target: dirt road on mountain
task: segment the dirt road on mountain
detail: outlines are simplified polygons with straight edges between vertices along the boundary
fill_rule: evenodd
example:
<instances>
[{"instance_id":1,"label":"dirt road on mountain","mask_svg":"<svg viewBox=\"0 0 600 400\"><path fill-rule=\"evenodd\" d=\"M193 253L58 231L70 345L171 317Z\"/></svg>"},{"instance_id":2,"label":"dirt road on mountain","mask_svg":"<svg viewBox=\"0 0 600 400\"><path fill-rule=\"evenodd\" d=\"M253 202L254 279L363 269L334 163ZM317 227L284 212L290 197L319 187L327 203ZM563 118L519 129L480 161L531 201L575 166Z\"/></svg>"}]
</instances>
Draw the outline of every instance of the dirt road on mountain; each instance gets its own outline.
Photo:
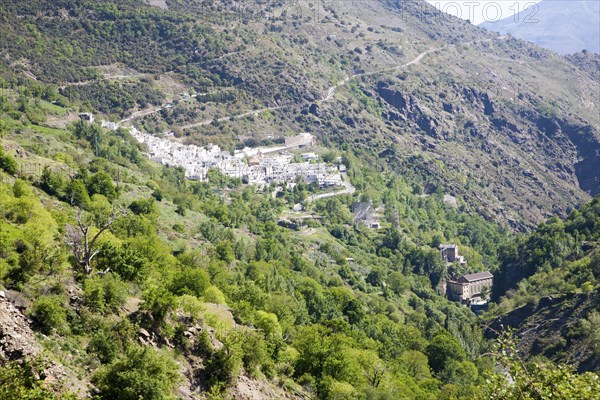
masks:
<instances>
[{"instance_id":1,"label":"dirt road on mountain","mask_svg":"<svg viewBox=\"0 0 600 400\"><path fill-rule=\"evenodd\" d=\"M342 186L344 186L344 189L339 190L332 192L325 193L317 195L313 195L306 198L304 202L309 203L325 198L327 198L345 194L352 194L356 192L356 188L350 183L345 173L343 176L344 180L342 182Z\"/></svg>"},{"instance_id":2,"label":"dirt road on mountain","mask_svg":"<svg viewBox=\"0 0 600 400\"><path fill-rule=\"evenodd\" d=\"M451 46L457 46L447 44L442 46L426 50L418 54L415 58L408 62L400 65L346 76L342 81L330 87L322 97L315 103L320 104L332 100L335 96L337 89L347 84L350 80L365 76L369 76L387 72L392 72L404 68L419 64L426 56L443 50ZM268 107L255 110L250 110L241 113L214 119L209 119L180 126L183 130L208 125L215 122L224 122L251 116L257 116L266 111L272 111L290 108L294 107L298 107L298 103L278 106ZM158 107L136 112L118 123L119 126L125 122L161 111L165 107ZM497 38L483 40L486 41L503 40L507 37L501 37ZM475 43L473 42L459 44L462 45L469 45ZM233 55L235 52L223 56L223 57ZM240 51L242 53L251 49Z\"/></svg>"},{"instance_id":3,"label":"dirt road on mountain","mask_svg":"<svg viewBox=\"0 0 600 400\"><path fill-rule=\"evenodd\" d=\"M329 88L326 95L319 102L326 102L331 100L335 96L335 92L339 87L343 86L351 80L364 76L374 75L385 72L392 72L392 71L411 66L412 65L419 64L424 57L430 54L441 50L447 47L447 44L438 48L430 49L423 52L409 62L393 67L386 68L378 70L360 73L345 77L340 83Z\"/></svg>"},{"instance_id":4,"label":"dirt road on mountain","mask_svg":"<svg viewBox=\"0 0 600 400\"><path fill-rule=\"evenodd\" d=\"M446 47L446 45L438 48L426 50L409 62L398 66L367 72L352 75L346 77L339 83L329 88L326 95L320 100L317 102L320 103L330 101L335 95L335 90L344 85L353 79L363 76L375 75L379 73L391 71L406 67L420 63L423 58L429 54L436 52ZM242 118L249 116L256 116L263 112L277 110L291 107L297 105L289 105L285 106L269 107L250 111L235 115L220 118L201 121L186 125L180 127L183 129L188 129L196 127L208 125L214 122L222 122Z\"/></svg>"}]
</instances>

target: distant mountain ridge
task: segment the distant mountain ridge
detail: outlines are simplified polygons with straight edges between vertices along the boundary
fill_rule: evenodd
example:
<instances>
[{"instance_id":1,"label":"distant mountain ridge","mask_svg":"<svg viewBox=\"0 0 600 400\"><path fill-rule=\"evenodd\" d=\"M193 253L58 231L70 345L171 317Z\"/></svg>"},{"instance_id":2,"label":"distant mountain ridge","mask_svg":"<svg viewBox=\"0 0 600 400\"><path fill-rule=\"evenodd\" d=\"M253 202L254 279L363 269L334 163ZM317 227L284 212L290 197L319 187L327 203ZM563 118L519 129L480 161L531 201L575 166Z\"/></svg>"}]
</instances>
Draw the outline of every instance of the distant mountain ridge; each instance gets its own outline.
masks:
<instances>
[{"instance_id":1,"label":"distant mountain ridge","mask_svg":"<svg viewBox=\"0 0 600 400\"><path fill-rule=\"evenodd\" d=\"M544 0L527 8L516 15L512 15L495 22L484 22L478 26L505 34L510 34L518 38L532 42L541 47L549 49L561 54L570 54L579 52L583 50L600 53L600 2L595 0Z\"/></svg>"}]
</instances>

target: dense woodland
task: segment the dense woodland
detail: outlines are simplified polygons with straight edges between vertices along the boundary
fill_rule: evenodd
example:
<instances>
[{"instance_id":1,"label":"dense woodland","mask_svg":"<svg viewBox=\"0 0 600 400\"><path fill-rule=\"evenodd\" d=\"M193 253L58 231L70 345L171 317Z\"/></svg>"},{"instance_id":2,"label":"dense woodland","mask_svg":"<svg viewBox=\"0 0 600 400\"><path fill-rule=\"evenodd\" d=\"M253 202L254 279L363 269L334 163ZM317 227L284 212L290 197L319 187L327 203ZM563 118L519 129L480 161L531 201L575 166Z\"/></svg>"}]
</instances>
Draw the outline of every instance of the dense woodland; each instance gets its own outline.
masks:
<instances>
[{"instance_id":1,"label":"dense woodland","mask_svg":"<svg viewBox=\"0 0 600 400\"><path fill-rule=\"evenodd\" d=\"M225 53L245 50L257 37L203 26L192 15L203 10L206 21L226 14L207 8L193 10L197 2L169 1L170 11L142 6L132 0L118 3L67 0L54 3L0 1L0 29L8 36L0 42L2 52L37 61L24 67L42 80L21 73L18 60L0 60L0 289L26 316L44 353L27 360L0 360L0 399L71 399L83 397L71 381L51 383L44 372L51 363L62 364L88 385L85 397L99 399L178 399L190 393L206 399L234 398L241 377L265 383L295 398L336 399L592 399L600 390L597 372L575 373L570 367L542 357L530 358L516 350L519 339L508 332L490 340L481 334L490 319L547 296L580 295L597 296L600 270L600 197L571 211L567 219L554 217L529 232L518 233L459 198L456 206L445 203L443 187L420 166L429 163L442 170L444 164L421 155L401 164L393 147L378 155L341 138L343 131L333 124L332 135L320 135L325 159L341 158L356 193L307 202L319 188L302 183L273 197L274 186L260 190L211 169L208 182L187 181L183 170L151 163L126 127L112 131L76 118L79 110L124 117L132 110L165 104L157 75L174 73L194 91L239 86L235 94L210 93L199 96L187 113L175 108L140 122L158 133L168 125L189 122L206 108L230 105L262 88L250 79L242 83L232 74L209 63ZM476 316L469 308L447 300L440 287L449 278L486 269L494 273L493 302L486 314ZM588 309L572 331L600 358L600 309ZM143 74L144 78L122 81L102 79L98 70L88 66L121 63ZM381 105L354 83L348 85L357 115L382 114ZM352 204L370 201L381 217L382 229L370 229L354 221ZM438 252L440 243L457 243L469 264L447 267ZM241 145L217 123L204 129L232 147ZM360 52L321 61L352 68ZM304 220L289 213L294 204L305 202ZM274 115L267 113L249 121L266 124ZM475 193L476 179L469 177L466 187ZM306 112L297 118L303 122L313 117ZM200 142L213 139L207 136L187 139ZM246 138L245 145L260 143L255 138ZM23 23L13 23L12 15L20 15ZM337 118L349 127L357 121ZM312 56L325 58L316 49Z\"/></svg>"}]
</instances>

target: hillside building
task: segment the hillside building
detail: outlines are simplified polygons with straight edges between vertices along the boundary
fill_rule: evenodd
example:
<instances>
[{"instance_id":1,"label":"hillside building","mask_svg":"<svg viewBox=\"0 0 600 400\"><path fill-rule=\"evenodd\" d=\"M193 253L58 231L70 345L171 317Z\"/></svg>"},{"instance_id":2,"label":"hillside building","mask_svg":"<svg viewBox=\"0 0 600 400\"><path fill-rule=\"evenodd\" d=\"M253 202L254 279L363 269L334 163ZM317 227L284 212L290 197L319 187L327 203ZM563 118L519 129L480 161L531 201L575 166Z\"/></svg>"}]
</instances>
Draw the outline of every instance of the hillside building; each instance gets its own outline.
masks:
<instances>
[{"instance_id":1,"label":"hillside building","mask_svg":"<svg viewBox=\"0 0 600 400\"><path fill-rule=\"evenodd\" d=\"M465 264L467 263L464 257L459 254L459 250L458 245L452 244L441 244L439 247L440 249L442 260L448 264L454 263Z\"/></svg>"},{"instance_id":2,"label":"hillside building","mask_svg":"<svg viewBox=\"0 0 600 400\"><path fill-rule=\"evenodd\" d=\"M80 113L79 116L80 119L87 122L92 123L94 122L94 117L92 113L88 113L87 112L83 113Z\"/></svg>"},{"instance_id":3,"label":"hillside building","mask_svg":"<svg viewBox=\"0 0 600 400\"><path fill-rule=\"evenodd\" d=\"M488 294L491 290L493 283L493 275L488 271L487 271L464 275L455 281L451 280L447 282L447 295L450 300L457 301L468 304L486 299Z\"/></svg>"},{"instance_id":4,"label":"hillside building","mask_svg":"<svg viewBox=\"0 0 600 400\"><path fill-rule=\"evenodd\" d=\"M373 206L372 202L358 202L353 204L351 208L354 215L354 222L363 224L369 228L376 229L380 229L380 224L379 220L375 214L375 210Z\"/></svg>"}]
</instances>

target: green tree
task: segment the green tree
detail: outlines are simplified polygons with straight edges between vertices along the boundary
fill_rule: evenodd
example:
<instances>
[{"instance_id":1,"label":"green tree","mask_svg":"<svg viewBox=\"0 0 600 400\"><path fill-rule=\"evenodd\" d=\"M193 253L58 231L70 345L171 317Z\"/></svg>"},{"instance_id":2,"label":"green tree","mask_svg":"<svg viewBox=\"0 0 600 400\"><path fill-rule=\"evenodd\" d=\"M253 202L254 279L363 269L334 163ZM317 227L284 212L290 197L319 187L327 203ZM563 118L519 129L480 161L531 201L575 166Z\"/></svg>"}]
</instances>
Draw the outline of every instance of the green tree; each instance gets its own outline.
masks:
<instances>
[{"instance_id":1,"label":"green tree","mask_svg":"<svg viewBox=\"0 0 600 400\"><path fill-rule=\"evenodd\" d=\"M124 400L162 400L175 399L173 391L181 378L178 372L178 366L169 355L160 352L148 347L130 346L125 355L109 365L100 369L93 377L93 381L98 389L100 399L111 400L115 399Z\"/></svg>"},{"instance_id":2,"label":"green tree","mask_svg":"<svg viewBox=\"0 0 600 400\"><path fill-rule=\"evenodd\" d=\"M457 341L453 337L446 333L440 333L434 337L427 347L428 358L430 367L434 372L438 373L442 371L450 361L464 361L466 354Z\"/></svg>"},{"instance_id":3,"label":"green tree","mask_svg":"<svg viewBox=\"0 0 600 400\"><path fill-rule=\"evenodd\" d=\"M450 360L446 365L440 376L441 380L460 387L465 388L477 382L478 376L478 371L476 366L471 362L466 360L460 361Z\"/></svg>"},{"instance_id":4,"label":"green tree","mask_svg":"<svg viewBox=\"0 0 600 400\"><path fill-rule=\"evenodd\" d=\"M118 216L116 209L112 208L101 195L94 195L93 200L90 204L90 213L85 213L80 209L77 210L76 217L76 224L66 226L66 240L71 250L74 259L83 273L88 275L92 273L92 261L98 255L100 251L97 247L97 241L104 232L112 227Z\"/></svg>"},{"instance_id":5,"label":"green tree","mask_svg":"<svg viewBox=\"0 0 600 400\"><path fill-rule=\"evenodd\" d=\"M231 242L227 240L218 243L216 247L216 251L219 258L220 259L228 263L233 263L231 262L235 261L235 256Z\"/></svg>"},{"instance_id":6,"label":"green tree","mask_svg":"<svg viewBox=\"0 0 600 400\"><path fill-rule=\"evenodd\" d=\"M85 184L82 180L78 179L72 179L66 187L65 192L65 196L67 200L71 205L82 208L82 209L86 209L90 206L91 200L87 190Z\"/></svg>"},{"instance_id":7,"label":"green tree","mask_svg":"<svg viewBox=\"0 0 600 400\"><path fill-rule=\"evenodd\" d=\"M410 284L406 277L400 272L394 271L387 278L386 282L392 291L398 295L400 295L406 291L410 288Z\"/></svg>"},{"instance_id":8,"label":"green tree","mask_svg":"<svg viewBox=\"0 0 600 400\"><path fill-rule=\"evenodd\" d=\"M90 195L99 194L105 196L109 201L113 201L118 197L118 193L116 188L111 177L108 173L104 172L98 172L92 175L91 175L87 183L87 188Z\"/></svg>"},{"instance_id":9,"label":"green tree","mask_svg":"<svg viewBox=\"0 0 600 400\"><path fill-rule=\"evenodd\" d=\"M406 370L410 376L416 380L431 379L431 371L428 363L428 359L426 355L418 351L414 350L408 350L404 352L400 358L400 363Z\"/></svg>"},{"instance_id":10,"label":"green tree","mask_svg":"<svg viewBox=\"0 0 600 400\"><path fill-rule=\"evenodd\" d=\"M205 291L210 285L210 278L207 272L203 269L191 267L183 267L176 275L171 286L171 291L177 295L191 294L197 297L202 297Z\"/></svg>"},{"instance_id":11,"label":"green tree","mask_svg":"<svg viewBox=\"0 0 600 400\"><path fill-rule=\"evenodd\" d=\"M274 339L281 338L282 334L282 329L280 325L278 320L277 315L260 310L256 312L255 322L255 326L262 331L267 339Z\"/></svg>"},{"instance_id":12,"label":"green tree","mask_svg":"<svg viewBox=\"0 0 600 400\"><path fill-rule=\"evenodd\" d=\"M13 189L12 187L14 197L18 198L25 197L29 197L33 194L32 193L30 186L24 181L20 179L17 179L13 185Z\"/></svg>"},{"instance_id":13,"label":"green tree","mask_svg":"<svg viewBox=\"0 0 600 400\"><path fill-rule=\"evenodd\" d=\"M60 173L52 171L52 170L49 166L45 166L42 173L39 184L42 189L48 194L60 197L64 195L64 191L66 184L64 177Z\"/></svg>"}]
</instances>

